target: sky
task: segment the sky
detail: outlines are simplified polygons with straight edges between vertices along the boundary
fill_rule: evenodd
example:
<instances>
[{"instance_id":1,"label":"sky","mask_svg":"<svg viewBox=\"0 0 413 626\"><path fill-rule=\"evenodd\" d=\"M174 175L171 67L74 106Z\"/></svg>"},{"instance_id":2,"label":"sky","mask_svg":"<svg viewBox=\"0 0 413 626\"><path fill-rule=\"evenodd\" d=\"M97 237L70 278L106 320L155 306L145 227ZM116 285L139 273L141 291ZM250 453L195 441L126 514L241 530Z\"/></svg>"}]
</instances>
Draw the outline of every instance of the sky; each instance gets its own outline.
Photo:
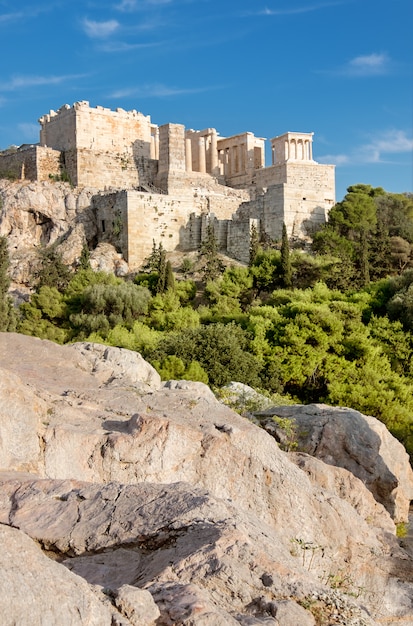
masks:
<instances>
[{"instance_id":1,"label":"sky","mask_svg":"<svg viewBox=\"0 0 413 626\"><path fill-rule=\"evenodd\" d=\"M336 199L340 202L349 186L361 183L398 193L413 191L413 2L406 0L53 0L0 0L0 35L2 46L0 69L0 148L39 141L39 117L64 105L87 99L90 105L141 111L155 124L176 123L198 130L213 126L224 137L248 131L268 139L288 132L313 132L313 157L316 162L336 164ZM271 165L268 149L266 165Z\"/></svg>"}]
</instances>

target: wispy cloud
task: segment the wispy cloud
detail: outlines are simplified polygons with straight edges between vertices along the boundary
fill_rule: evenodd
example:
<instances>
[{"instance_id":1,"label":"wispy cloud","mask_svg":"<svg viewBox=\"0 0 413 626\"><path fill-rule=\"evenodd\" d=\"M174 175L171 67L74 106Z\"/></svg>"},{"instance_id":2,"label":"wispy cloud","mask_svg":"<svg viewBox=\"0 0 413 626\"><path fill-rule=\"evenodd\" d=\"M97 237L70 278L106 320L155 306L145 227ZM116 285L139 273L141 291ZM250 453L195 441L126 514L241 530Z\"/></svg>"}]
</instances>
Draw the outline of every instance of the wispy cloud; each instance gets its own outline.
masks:
<instances>
[{"instance_id":1,"label":"wispy cloud","mask_svg":"<svg viewBox=\"0 0 413 626\"><path fill-rule=\"evenodd\" d=\"M162 45L162 44L158 42L148 43L134 43L118 42L108 42L102 45L98 48L103 52L115 53L118 52L129 52L133 50L137 50L142 49L151 48Z\"/></svg>"},{"instance_id":2,"label":"wispy cloud","mask_svg":"<svg viewBox=\"0 0 413 626\"><path fill-rule=\"evenodd\" d=\"M8 23L11 21L13 21L21 19L25 17L25 14L22 12L14 12L16 13L12 13L0 14L0 24Z\"/></svg>"},{"instance_id":3,"label":"wispy cloud","mask_svg":"<svg viewBox=\"0 0 413 626\"><path fill-rule=\"evenodd\" d=\"M87 36L94 38L105 38L111 35L119 29L120 25L118 21L113 19L105 21L97 21L91 20L84 18L82 22L83 29Z\"/></svg>"},{"instance_id":4,"label":"wispy cloud","mask_svg":"<svg viewBox=\"0 0 413 626\"><path fill-rule=\"evenodd\" d=\"M346 0L332 2L316 3L310 4L306 6L290 7L282 9L271 9L267 7L261 10L255 11L250 11L244 15L250 15L273 16L293 15L306 13L316 11L327 8L338 6L346 3Z\"/></svg>"},{"instance_id":5,"label":"wispy cloud","mask_svg":"<svg viewBox=\"0 0 413 626\"><path fill-rule=\"evenodd\" d=\"M33 75L29 76L15 76L5 83L0 83L0 91L13 91L30 87L50 85L57 85L70 80L86 77L83 75L74 75L46 76Z\"/></svg>"},{"instance_id":6,"label":"wispy cloud","mask_svg":"<svg viewBox=\"0 0 413 626\"><path fill-rule=\"evenodd\" d=\"M39 125L32 123L19 123L18 125L18 129L23 137L28 139L29 140L34 140L38 138L39 134Z\"/></svg>"},{"instance_id":7,"label":"wispy cloud","mask_svg":"<svg viewBox=\"0 0 413 626\"><path fill-rule=\"evenodd\" d=\"M137 6L137 4L136 0L122 0L121 4L115 5L115 9L116 9L123 12L130 12L135 10Z\"/></svg>"},{"instance_id":8,"label":"wispy cloud","mask_svg":"<svg viewBox=\"0 0 413 626\"><path fill-rule=\"evenodd\" d=\"M221 87L208 87L206 86L197 88L189 87L184 88L167 86L162 84L148 84L139 87L127 88L114 91L108 95L108 98L113 99L117 99L130 97L151 98L149 97L159 98L184 95L200 93L212 90L218 89Z\"/></svg>"},{"instance_id":9,"label":"wispy cloud","mask_svg":"<svg viewBox=\"0 0 413 626\"><path fill-rule=\"evenodd\" d=\"M350 164L385 163L389 161L389 155L408 153L413 152L413 138L408 136L406 132L402 130L388 130L376 135L368 142L357 147L349 154L327 154L316 159L322 163L334 164L340 166Z\"/></svg>"},{"instance_id":10,"label":"wispy cloud","mask_svg":"<svg viewBox=\"0 0 413 626\"><path fill-rule=\"evenodd\" d=\"M358 56L352 59L341 69L340 73L350 76L361 77L382 75L387 73L389 71L391 64L390 59L386 53L372 53L371 54Z\"/></svg>"},{"instance_id":11,"label":"wispy cloud","mask_svg":"<svg viewBox=\"0 0 413 626\"><path fill-rule=\"evenodd\" d=\"M151 6L158 6L170 4L174 0L145 0L144 2L136 0L122 0L119 4L115 5L115 9L122 12L134 12L134 11L147 8Z\"/></svg>"},{"instance_id":12,"label":"wispy cloud","mask_svg":"<svg viewBox=\"0 0 413 626\"><path fill-rule=\"evenodd\" d=\"M324 164L329 164L339 166L344 165L349 163L351 159L348 155L342 154L336 154L338 155L331 154L327 154L317 158L317 161Z\"/></svg>"},{"instance_id":13,"label":"wispy cloud","mask_svg":"<svg viewBox=\"0 0 413 626\"><path fill-rule=\"evenodd\" d=\"M360 152L361 158L366 162L375 163L384 162L385 155L405 153L405 152L413 152L413 138L409 138L404 131L398 130L391 131L387 131L380 136L376 137L370 142L360 147Z\"/></svg>"}]
</instances>

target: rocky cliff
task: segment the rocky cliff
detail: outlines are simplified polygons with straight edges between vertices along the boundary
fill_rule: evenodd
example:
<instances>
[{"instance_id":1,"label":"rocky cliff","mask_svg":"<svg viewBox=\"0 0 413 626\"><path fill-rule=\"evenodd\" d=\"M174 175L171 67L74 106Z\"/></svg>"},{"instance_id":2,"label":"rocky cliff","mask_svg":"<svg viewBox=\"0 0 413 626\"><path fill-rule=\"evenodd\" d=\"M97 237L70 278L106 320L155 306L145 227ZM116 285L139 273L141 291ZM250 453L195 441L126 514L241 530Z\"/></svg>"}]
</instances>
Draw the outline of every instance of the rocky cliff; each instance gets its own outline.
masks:
<instances>
[{"instance_id":1,"label":"rocky cliff","mask_svg":"<svg viewBox=\"0 0 413 626\"><path fill-rule=\"evenodd\" d=\"M33 272L38 263L38 251L42 246L57 245L65 263L70 266L75 266L86 242L93 250L91 262L93 268L109 271L123 271L126 264L109 244L97 245L97 230L96 217L93 205L93 196L98 193L96 189L88 188L72 188L68 183L54 182L31 182L27 181L15 182L0 179L0 234L8 237L11 264L10 273L14 290L22 294L30 283Z\"/></svg>"},{"instance_id":2,"label":"rocky cliff","mask_svg":"<svg viewBox=\"0 0 413 626\"><path fill-rule=\"evenodd\" d=\"M0 530L2 538L0 585L1 622L6 625L75 624L170 626L270 625L281 626L413 624L413 570L411 557L396 538L395 509L389 513L380 501L380 473L374 477L375 490L349 471L303 453L283 453L272 435L220 404L206 385L182 381L162 383L154 369L135 352L93 344L61 346L18 334L0 334ZM390 474L397 494L392 503L409 500L413 476L403 449L394 441L397 468L381 451L389 446L362 447L372 467L381 467L386 491ZM340 410L315 405L309 412L321 419L326 410L340 420ZM303 407L288 407L289 414L301 416ZM387 441L391 436L383 430L378 436Z\"/></svg>"}]
</instances>

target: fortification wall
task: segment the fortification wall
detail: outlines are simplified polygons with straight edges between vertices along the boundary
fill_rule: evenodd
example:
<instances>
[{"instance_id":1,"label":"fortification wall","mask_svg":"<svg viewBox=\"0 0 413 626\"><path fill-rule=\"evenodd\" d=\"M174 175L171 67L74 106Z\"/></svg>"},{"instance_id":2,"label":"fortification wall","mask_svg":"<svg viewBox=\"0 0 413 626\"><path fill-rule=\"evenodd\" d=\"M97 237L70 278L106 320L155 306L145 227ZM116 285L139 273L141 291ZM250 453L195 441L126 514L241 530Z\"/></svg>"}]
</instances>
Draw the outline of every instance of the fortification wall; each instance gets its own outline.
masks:
<instances>
[{"instance_id":1,"label":"fortification wall","mask_svg":"<svg viewBox=\"0 0 413 626\"><path fill-rule=\"evenodd\" d=\"M286 177L285 182L291 187L302 190L304 192L310 191L319 194L319 199L335 203L335 165L326 165L315 163L292 162L286 164ZM305 193L301 194L305 197Z\"/></svg>"},{"instance_id":2,"label":"fortification wall","mask_svg":"<svg viewBox=\"0 0 413 626\"><path fill-rule=\"evenodd\" d=\"M240 204L240 198L222 195L209 196L195 191L190 195L157 194L130 190L104 194L95 197L94 206L97 212L98 231L98 240L113 243L124 256L132 270L138 269L151 252L153 241L162 243L165 250L172 251L177 248L188 251L198 249L201 241L205 234L208 220L213 219L221 249L226 249L227 241L228 222Z\"/></svg>"},{"instance_id":3,"label":"fortification wall","mask_svg":"<svg viewBox=\"0 0 413 626\"><path fill-rule=\"evenodd\" d=\"M251 237L251 231L252 225L255 225L257 232L260 232L260 219L252 219L251 218L228 222L227 246L228 254L242 262L248 264L249 262L249 252Z\"/></svg>"},{"instance_id":4,"label":"fortification wall","mask_svg":"<svg viewBox=\"0 0 413 626\"><path fill-rule=\"evenodd\" d=\"M255 181L257 190L262 190L267 188L273 185L281 184L287 182L287 166L284 162L283 164L276 164L262 169L256 170L255 175Z\"/></svg>"},{"instance_id":5,"label":"fortification wall","mask_svg":"<svg viewBox=\"0 0 413 626\"><path fill-rule=\"evenodd\" d=\"M40 140L41 144L63 151L71 150L76 148L103 152L108 151L122 154L125 150L131 150L135 157L140 156L151 157L151 139L152 127L150 118L134 110L128 111L119 108L114 111L100 106L92 109L87 101L76 102L72 107L65 105L56 112L52 111L39 119L41 126Z\"/></svg>"},{"instance_id":6,"label":"fortification wall","mask_svg":"<svg viewBox=\"0 0 413 626\"><path fill-rule=\"evenodd\" d=\"M47 146L62 151L71 150L76 149L77 145L76 128L76 111L75 106L64 105L57 112L52 110L47 114L38 119L41 126L40 135L40 145Z\"/></svg>"},{"instance_id":7,"label":"fortification wall","mask_svg":"<svg viewBox=\"0 0 413 626\"><path fill-rule=\"evenodd\" d=\"M76 155L76 162L77 176L76 185L81 186L89 186L101 189L119 188L120 189L129 189L138 186L140 182L138 168L131 151L124 151L120 153L105 151L99 151L80 149Z\"/></svg>"},{"instance_id":8,"label":"fortification wall","mask_svg":"<svg viewBox=\"0 0 413 626\"><path fill-rule=\"evenodd\" d=\"M23 147L15 151L8 151L0 155L0 177L22 180L34 180L43 181L48 180L53 176L59 176L61 172L60 152L52 149L38 146Z\"/></svg>"}]
</instances>

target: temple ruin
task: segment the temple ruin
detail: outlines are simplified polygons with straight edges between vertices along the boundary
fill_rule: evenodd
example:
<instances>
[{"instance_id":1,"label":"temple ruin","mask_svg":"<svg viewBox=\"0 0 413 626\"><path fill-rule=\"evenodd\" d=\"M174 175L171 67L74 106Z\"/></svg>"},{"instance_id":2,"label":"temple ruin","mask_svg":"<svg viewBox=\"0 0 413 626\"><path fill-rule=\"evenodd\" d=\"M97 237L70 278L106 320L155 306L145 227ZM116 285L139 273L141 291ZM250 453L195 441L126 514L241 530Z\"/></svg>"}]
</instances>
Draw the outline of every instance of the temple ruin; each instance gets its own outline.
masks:
<instances>
[{"instance_id":1,"label":"temple ruin","mask_svg":"<svg viewBox=\"0 0 413 626\"><path fill-rule=\"evenodd\" d=\"M85 101L65 106L40 118L40 143L0 153L0 175L31 180L64 179L79 187L95 188L94 204L97 216L100 240L114 243L133 269L137 269L150 252L154 240L169 251L179 248L184 251L197 249L210 223L214 225L221 251L241 261L247 262L252 223L263 236L279 241L285 222L289 238L306 239L314 226L326 221L330 209L335 203L334 166L315 163L312 154L313 133L288 132L271 139L271 165L265 165L265 140L248 131L229 137L221 137L216 129L193 130L171 123L160 126L152 123L150 117L136 111L112 110L99 106L93 108Z\"/></svg>"}]
</instances>

